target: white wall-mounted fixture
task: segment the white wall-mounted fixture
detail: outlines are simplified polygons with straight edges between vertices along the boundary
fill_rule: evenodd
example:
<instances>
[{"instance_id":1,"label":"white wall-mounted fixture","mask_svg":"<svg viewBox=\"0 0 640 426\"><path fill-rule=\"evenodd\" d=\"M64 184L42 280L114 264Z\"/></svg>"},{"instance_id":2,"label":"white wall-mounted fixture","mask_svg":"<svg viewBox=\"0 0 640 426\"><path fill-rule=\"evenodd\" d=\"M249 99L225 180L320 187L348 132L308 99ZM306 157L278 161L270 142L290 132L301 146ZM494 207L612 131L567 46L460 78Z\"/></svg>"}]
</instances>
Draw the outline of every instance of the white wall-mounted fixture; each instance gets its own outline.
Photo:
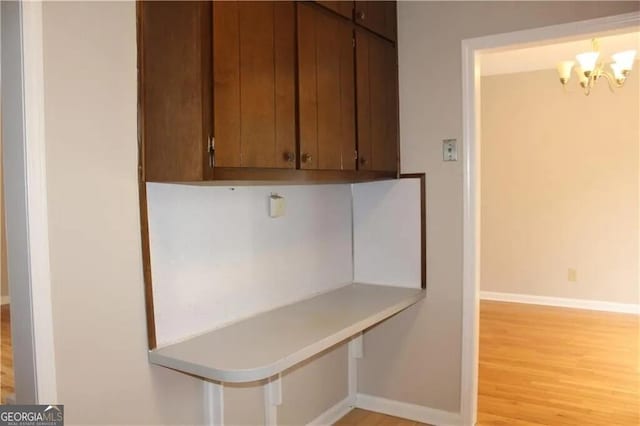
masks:
<instances>
[{"instance_id":1,"label":"white wall-mounted fixture","mask_svg":"<svg viewBox=\"0 0 640 426\"><path fill-rule=\"evenodd\" d=\"M574 69L580 85L584 90L584 94L588 96L596 82L602 77L605 78L611 90L622 87L631 71L636 53L636 50L626 50L612 55L613 61L608 64L602 61L598 62L600 55L600 49L599 42L595 37L592 41L592 51L582 53L575 56L579 66ZM574 61L562 61L557 65L557 69L561 84L565 87L570 79L572 69L575 63ZM611 72L605 70L607 64L611 68Z\"/></svg>"},{"instance_id":2,"label":"white wall-mounted fixture","mask_svg":"<svg viewBox=\"0 0 640 426\"><path fill-rule=\"evenodd\" d=\"M271 218L275 218L280 217L285 215L286 203L285 198L276 193L272 193L269 198L269 213Z\"/></svg>"}]
</instances>

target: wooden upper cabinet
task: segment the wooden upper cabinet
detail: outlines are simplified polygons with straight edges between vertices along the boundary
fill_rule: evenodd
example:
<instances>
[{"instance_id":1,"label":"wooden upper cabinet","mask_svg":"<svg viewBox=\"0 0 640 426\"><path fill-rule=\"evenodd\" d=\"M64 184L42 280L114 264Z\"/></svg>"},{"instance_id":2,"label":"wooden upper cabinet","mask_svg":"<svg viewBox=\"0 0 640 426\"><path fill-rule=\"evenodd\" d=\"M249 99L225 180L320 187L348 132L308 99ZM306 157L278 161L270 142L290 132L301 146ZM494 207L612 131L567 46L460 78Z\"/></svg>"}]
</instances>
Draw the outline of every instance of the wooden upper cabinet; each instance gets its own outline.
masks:
<instances>
[{"instance_id":1,"label":"wooden upper cabinet","mask_svg":"<svg viewBox=\"0 0 640 426\"><path fill-rule=\"evenodd\" d=\"M390 40L396 41L397 25L397 20L396 1L385 0L385 1L355 1L354 17L355 21L360 25L368 29L381 35Z\"/></svg>"},{"instance_id":2,"label":"wooden upper cabinet","mask_svg":"<svg viewBox=\"0 0 640 426\"><path fill-rule=\"evenodd\" d=\"M395 46L390 42L363 30L356 30L356 49L358 132L358 150L359 154L358 165L359 170L398 171L398 94L397 71L397 56Z\"/></svg>"},{"instance_id":3,"label":"wooden upper cabinet","mask_svg":"<svg viewBox=\"0 0 640 426\"><path fill-rule=\"evenodd\" d=\"M213 52L215 167L284 168L296 168L295 90L295 8L293 2L276 1L268 2L213 2Z\"/></svg>"},{"instance_id":4,"label":"wooden upper cabinet","mask_svg":"<svg viewBox=\"0 0 640 426\"><path fill-rule=\"evenodd\" d=\"M395 43L388 39L395 38L395 2L379 2L203 1L137 2L138 14L138 47L141 156L141 179L150 182L198 182L210 180L288 181L353 181L394 177L398 170L397 63ZM353 19L353 7L364 10L364 23Z\"/></svg>"},{"instance_id":5,"label":"wooden upper cabinet","mask_svg":"<svg viewBox=\"0 0 640 426\"><path fill-rule=\"evenodd\" d=\"M322 170L355 170L355 103L353 37L353 29L347 21L313 5L298 2L298 63L300 147L300 168Z\"/></svg>"},{"instance_id":6,"label":"wooden upper cabinet","mask_svg":"<svg viewBox=\"0 0 640 426\"><path fill-rule=\"evenodd\" d=\"M341 1L339 0L335 1L323 0L319 0L315 2L351 20L353 15L354 1Z\"/></svg>"},{"instance_id":7,"label":"wooden upper cabinet","mask_svg":"<svg viewBox=\"0 0 640 426\"><path fill-rule=\"evenodd\" d=\"M199 181L205 177L207 139L211 133L210 119L211 111L211 5L206 2L138 2L138 40L140 85L139 90L141 136L144 140L142 156L143 178L148 181Z\"/></svg>"}]
</instances>

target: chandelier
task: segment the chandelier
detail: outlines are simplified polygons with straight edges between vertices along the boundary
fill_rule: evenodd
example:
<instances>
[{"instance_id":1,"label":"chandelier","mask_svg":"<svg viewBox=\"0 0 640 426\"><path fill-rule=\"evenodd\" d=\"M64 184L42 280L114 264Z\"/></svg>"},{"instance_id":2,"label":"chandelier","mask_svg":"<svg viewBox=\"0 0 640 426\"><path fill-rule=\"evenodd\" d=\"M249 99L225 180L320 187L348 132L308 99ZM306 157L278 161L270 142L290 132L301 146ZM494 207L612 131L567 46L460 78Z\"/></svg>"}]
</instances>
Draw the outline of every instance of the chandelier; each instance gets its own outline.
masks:
<instances>
[{"instance_id":1,"label":"chandelier","mask_svg":"<svg viewBox=\"0 0 640 426\"><path fill-rule=\"evenodd\" d=\"M598 60L600 55L600 49L599 42L595 37L592 41L592 51L583 53L576 55L578 66L574 67L575 62L570 60L560 62L557 67L558 72L561 84L565 87L570 79L572 69L574 69L580 85L583 89L586 96L589 95L593 87L602 77L606 80L611 91L615 88L621 88L624 84L632 68L636 52L635 50L622 51L612 55L613 62L607 63ZM610 71L606 70L609 65Z\"/></svg>"}]
</instances>

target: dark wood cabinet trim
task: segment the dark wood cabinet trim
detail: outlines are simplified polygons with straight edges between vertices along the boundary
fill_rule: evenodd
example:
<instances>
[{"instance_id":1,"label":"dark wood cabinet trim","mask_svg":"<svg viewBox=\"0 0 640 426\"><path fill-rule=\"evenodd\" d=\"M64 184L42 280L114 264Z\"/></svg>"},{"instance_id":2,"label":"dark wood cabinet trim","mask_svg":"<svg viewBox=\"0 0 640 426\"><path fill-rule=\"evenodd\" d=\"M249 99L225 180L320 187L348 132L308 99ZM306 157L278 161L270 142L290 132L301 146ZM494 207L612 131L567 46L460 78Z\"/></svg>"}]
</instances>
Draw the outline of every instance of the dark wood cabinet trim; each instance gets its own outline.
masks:
<instances>
[{"instance_id":1,"label":"dark wood cabinet trim","mask_svg":"<svg viewBox=\"0 0 640 426\"><path fill-rule=\"evenodd\" d=\"M396 161L397 165L396 169L399 177L400 176L401 166L401 150L400 143L401 145L400 132L400 109L399 86L399 59L397 46L395 46L395 61L394 74L395 78L394 85L394 91L396 98L395 118L396 122ZM424 173L423 175L423 185L424 183Z\"/></svg>"},{"instance_id":2,"label":"dark wood cabinet trim","mask_svg":"<svg viewBox=\"0 0 640 426\"><path fill-rule=\"evenodd\" d=\"M300 141L301 137L300 122L300 104L299 100L300 96L299 83L299 25L298 19L299 13L298 9L300 2L298 1L294 1L294 64L295 62L294 71L294 91L295 135L295 151L296 155L295 162L295 169L297 170L301 168L301 162L300 158L301 146Z\"/></svg>"},{"instance_id":3,"label":"dark wood cabinet trim","mask_svg":"<svg viewBox=\"0 0 640 426\"><path fill-rule=\"evenodd\" d=\"M426 289L427 279L427 268L426 261L427 257L426 236L426 177L425 173L408 173L406 174L400 174L400 179L406 178L409 179L420 179L420 202L421 240L421 288Z\"/></svg>"},{"instance_id":4,"label":"dark wood cabinet trim","mask_svg":"<svg viewBox=\"0 0 640 426\"><path fill-rule=\"evenodd\" d=\"M345 170L286 169L246 168L236 168L218 167L213 170L212 180L206 181L178 181L165 183L191 184L219 186L269 184L291 184L295 185L306 184L325 184L350 183L397 179L397 172L392 172Z\"/></svg>"},{"instance_id":5,"label":"dark wood cabinet trim","mask_svg":"<svg viewBox=\"0 0 640 426\"><path fill-rule=\"evenodd\" d=\"M152 281L151 276L148 217L145 176L144 151L144 116L143 112L144 98L143 83L141 77L143 75L142 44L142 24L141 2L137 2L136 6L137 14L137 42L139 47L137 53L138 73L137 77L138 81L137 93L138 113L138 184L140 211L140 222L144 291L146 320L147 338L149 350L157 347L156 336Z\"/></svg>"},{"instance_id":6,"label":"dark wood cabinet trim","mask_svg":"<svg viewBox=\"0 0 640 426\"><path fill-rule=\"evenodd\" d=\"M189 180L145 180L141 178L141 183L157 183L192 184L215 185L249 185L270 182L274 184L288 184L299 185L307 183L350 183L398 179L400 175L395 171L351 170L326 170L304 169L282 169L231 167L216 167L211 170L210 176L205 179L193 181Z\"/></svg>"},{"instance_id":7,"label":"dark wood cabinet trim","mask_svg":"<svg viewBox=\"0 0 640 426\"><path fill-rule=\"evenodd\" d=\"M157 345L156 336L155 317L152 278L150 244L148 220L148 214L146 188L146 183L140 179L139 184L140 218L142 254L145 305L147 334L148 345L149 349L155 349Z\"/></svg>"},{"instance_id":8,"label":"dark wood cabinet trim","mask_svg":"<svg viewBox=\"0 0 640 426\"><path fill-rule=\"evenodd\" d=\"M202 75L203 79L202 83L203 91L202 95L203 109L203 133L201 145L203 179L210 178L212 169L209 163L209 139L215 137L214 120L214 66L213 23L213 5L209 4L202 15L202 26L203 30L202 53L203 57L202 64Z\"/></svg>"}]
</instances>

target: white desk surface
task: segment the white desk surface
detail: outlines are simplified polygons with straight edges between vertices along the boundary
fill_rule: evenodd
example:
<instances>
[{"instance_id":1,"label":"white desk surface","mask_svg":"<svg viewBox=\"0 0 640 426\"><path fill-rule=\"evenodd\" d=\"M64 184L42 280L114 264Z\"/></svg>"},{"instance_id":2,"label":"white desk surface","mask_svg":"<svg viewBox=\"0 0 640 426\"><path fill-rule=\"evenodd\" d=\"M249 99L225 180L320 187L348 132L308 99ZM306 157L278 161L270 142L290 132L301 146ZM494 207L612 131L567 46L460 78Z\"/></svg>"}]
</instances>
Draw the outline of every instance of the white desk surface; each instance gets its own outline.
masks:
<instances>
[{"instance_id":1,"label":"white desk surface","mask_svg":"<svg viewBox=\"0 0 640 426\"><path fill-rule=\"evenodd\" d=\"M354 283L320 295L264 313L177 343L149 351L149 359L151 363L163 366L214 381L238 383L256 381L271 377L374 325L416 303L425 296L425 290Z\"/></svg>"}]
</instances>

